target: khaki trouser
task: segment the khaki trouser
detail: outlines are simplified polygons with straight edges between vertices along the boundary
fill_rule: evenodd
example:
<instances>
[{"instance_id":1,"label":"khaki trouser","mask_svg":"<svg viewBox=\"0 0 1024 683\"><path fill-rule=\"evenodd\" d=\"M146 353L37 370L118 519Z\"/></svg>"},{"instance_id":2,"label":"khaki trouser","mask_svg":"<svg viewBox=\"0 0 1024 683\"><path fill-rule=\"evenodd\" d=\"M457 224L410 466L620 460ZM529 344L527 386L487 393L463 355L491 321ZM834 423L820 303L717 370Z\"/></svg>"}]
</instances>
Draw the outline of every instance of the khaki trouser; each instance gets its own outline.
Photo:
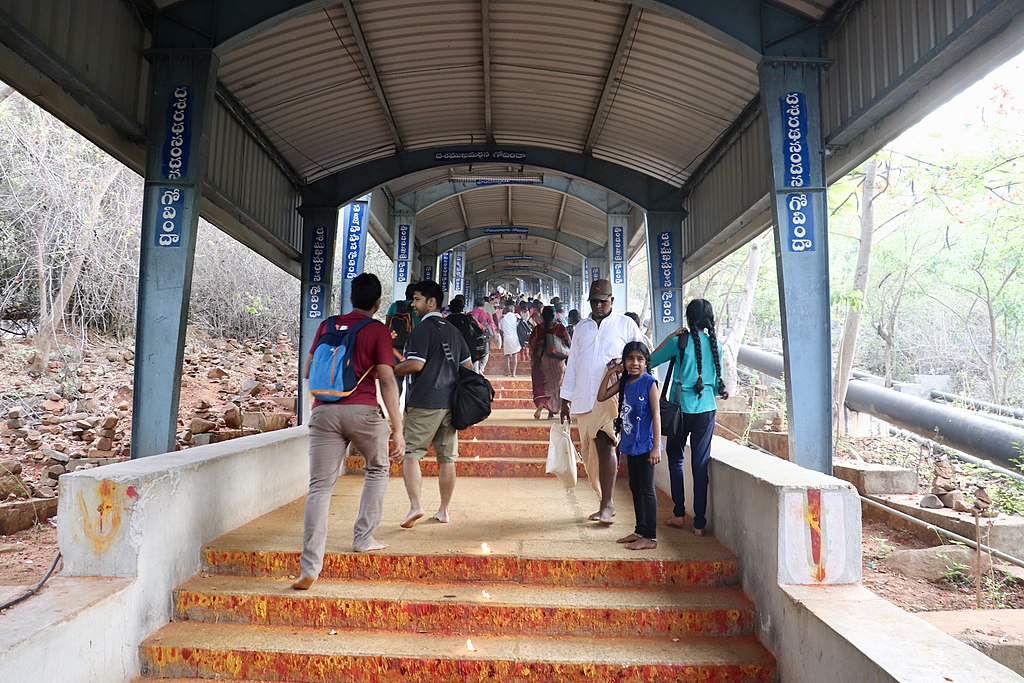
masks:
<instances>
[{"instance_id":1,"label":"khaki trouser","mask_svg":"<svg viewBox=\"0 0 1024 683\"><path fill-rule=\"evenodd\" d=\"M585 413L575 414L581 442L580 454L591 485L598 497L601 498L601 492L599 458L595 443L598 433L603 432L610 438L613 444L617 444L618 440L614 428L614 421L618 414L617 402L614 398L609 400L595 402L594 409Z\"/></svg>"},{"instance_id":2,"label":"khaki trouser","mask_svg":"<svg viewBox=\"0 0 1024 683\"><path fill-rule=\"evenodd\" d=\"M310 484L305 507L303 547L300 563L303 576L317 578L322 568L326 545L330 499L350 442L365 458L365 478L360 504L354 527L353 551L366 550L380 521L385 493L389 477L388 442L390 429L378 406L333 404L326 404L315 407L309 418L310 460Z\"/></svg>"}]
</instances>

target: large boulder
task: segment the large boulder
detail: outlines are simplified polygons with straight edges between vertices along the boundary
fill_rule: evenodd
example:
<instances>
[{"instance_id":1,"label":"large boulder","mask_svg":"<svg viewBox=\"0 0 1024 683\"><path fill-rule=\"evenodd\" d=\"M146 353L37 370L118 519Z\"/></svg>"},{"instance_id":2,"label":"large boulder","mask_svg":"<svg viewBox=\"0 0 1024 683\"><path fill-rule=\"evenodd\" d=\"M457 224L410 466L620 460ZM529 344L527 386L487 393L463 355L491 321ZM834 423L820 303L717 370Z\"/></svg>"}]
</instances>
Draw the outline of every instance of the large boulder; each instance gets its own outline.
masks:
<instances>
[{"instance_id":1,"label":"large boulder","mask_svg":"<svg viewBox=\"0 0 1024 683\"><path fill-rule=\"evenodd\" d=\"M914 579L923 579L933 581L941 580L952 572L956 572L973 576L977 553L972 549L956 545L945 545L930 548L895 551L882 561L887 568ZM987 554L982 554L982 573L987 572L991 566L991 560Z\"/></svg>"}]
</instances>

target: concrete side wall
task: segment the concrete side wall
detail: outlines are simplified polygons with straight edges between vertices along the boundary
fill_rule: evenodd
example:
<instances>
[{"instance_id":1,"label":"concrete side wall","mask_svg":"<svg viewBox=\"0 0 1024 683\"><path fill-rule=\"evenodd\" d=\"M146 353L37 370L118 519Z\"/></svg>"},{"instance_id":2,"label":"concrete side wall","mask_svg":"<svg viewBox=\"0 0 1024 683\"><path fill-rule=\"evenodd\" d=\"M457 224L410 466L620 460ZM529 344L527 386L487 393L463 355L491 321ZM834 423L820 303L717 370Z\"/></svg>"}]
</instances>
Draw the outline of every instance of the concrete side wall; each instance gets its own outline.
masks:
<instances>
[{"instance_id":1,"label":"concrete side wall","mask_svg":"<svg viewBox=\"0 0 1024 683\"><path fill-rule=\"evenodd\" d=\"M776 656L782 683L879 683L932 680L936 675L963 682L1024 681L1010 670L860 587L861 573L861 510L856 490L849 483L743 447L717 437L712 444L711 494L712 505L709 523L715 536L740 558L743 589L756 604L758 637Z\"/></svg>"},{"instance_id":2,"label":"concrete side wall","mask_svg":"<svg viewBox=\"0 0 1024 683\"><path fill-rule=\"evenodd\" d=\"M74 668L51 680L67 683L129 680L139 672L137 648L141 640L170 621L172 588L200 571L200 550L208 541L305 494L308 483L307 428L298 427L64 475L61 482L58 541L64 558L64 576L134 576L132 585L103 603L64 628L68 632L58 641L46 636L21 654L29 661L52 657L53 647L63 651L83 651ZM94 627L98 622L107 625L99 631ZM107 612L120 616L107 619Z\"/></svg>"}]
</instances>

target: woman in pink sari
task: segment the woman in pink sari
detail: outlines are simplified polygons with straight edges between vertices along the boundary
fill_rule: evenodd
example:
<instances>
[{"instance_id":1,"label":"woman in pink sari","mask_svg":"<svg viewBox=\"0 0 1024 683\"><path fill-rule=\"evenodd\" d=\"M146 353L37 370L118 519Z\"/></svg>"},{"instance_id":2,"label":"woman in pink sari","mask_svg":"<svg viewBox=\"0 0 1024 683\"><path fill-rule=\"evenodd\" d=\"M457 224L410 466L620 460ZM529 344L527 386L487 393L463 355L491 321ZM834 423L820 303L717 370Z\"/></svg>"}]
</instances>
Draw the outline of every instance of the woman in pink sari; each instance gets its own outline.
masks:
<instances>
[{"instance_id":1,"label":"woman in pink sari","mask_svg":"<svg viewBox=\"0 0 1024 683\"><path fill-rule=\"evenodd\" d=\"M547 342L548 334L560 339L567 350L570 344L570 338L566 329L563 325L555 321L555 314L552 306L544 306L541 315L542 321L533 329L529 342L530 355L532 366L532 382L533 396L536 407L534 418L539 420L543 410L548 409L548 419L552 419L560 412L560 387L565 371L566 364L565 359L553 357L550 352L550 346Z\"/></svg>"}]
</instances>

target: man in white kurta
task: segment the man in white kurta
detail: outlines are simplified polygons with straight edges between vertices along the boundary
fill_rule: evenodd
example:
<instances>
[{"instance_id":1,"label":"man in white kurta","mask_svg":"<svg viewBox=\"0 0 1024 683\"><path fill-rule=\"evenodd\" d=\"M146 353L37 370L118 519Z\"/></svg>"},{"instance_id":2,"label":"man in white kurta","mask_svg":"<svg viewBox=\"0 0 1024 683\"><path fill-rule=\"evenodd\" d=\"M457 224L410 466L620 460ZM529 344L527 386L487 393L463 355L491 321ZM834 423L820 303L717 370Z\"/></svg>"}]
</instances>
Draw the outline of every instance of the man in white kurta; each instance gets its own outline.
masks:
<instances>
[{"instance_id":1,"label":"man in white kurta","mask_svg":"<svg viewBox=\"0 0 1024 683\"><path fill-rule=\"evenodd\" d=\"M634 321L623 314L612 312L613 301L611 282L602 279L592 282L589 298L592 314L576 325L560 394L562 401L561 419L567 422L571 414L576 417L581 441L581 454L591 484L600 499L600 509L589 518L604 524L612 524L615 512L612 496L617 472L615 449L617 439L613 425L619 411L615 400L596 402L600 381L608 364L621 362L623 347L631 341L644 342L644 336Z\"/></svg>"}]
</instances>

